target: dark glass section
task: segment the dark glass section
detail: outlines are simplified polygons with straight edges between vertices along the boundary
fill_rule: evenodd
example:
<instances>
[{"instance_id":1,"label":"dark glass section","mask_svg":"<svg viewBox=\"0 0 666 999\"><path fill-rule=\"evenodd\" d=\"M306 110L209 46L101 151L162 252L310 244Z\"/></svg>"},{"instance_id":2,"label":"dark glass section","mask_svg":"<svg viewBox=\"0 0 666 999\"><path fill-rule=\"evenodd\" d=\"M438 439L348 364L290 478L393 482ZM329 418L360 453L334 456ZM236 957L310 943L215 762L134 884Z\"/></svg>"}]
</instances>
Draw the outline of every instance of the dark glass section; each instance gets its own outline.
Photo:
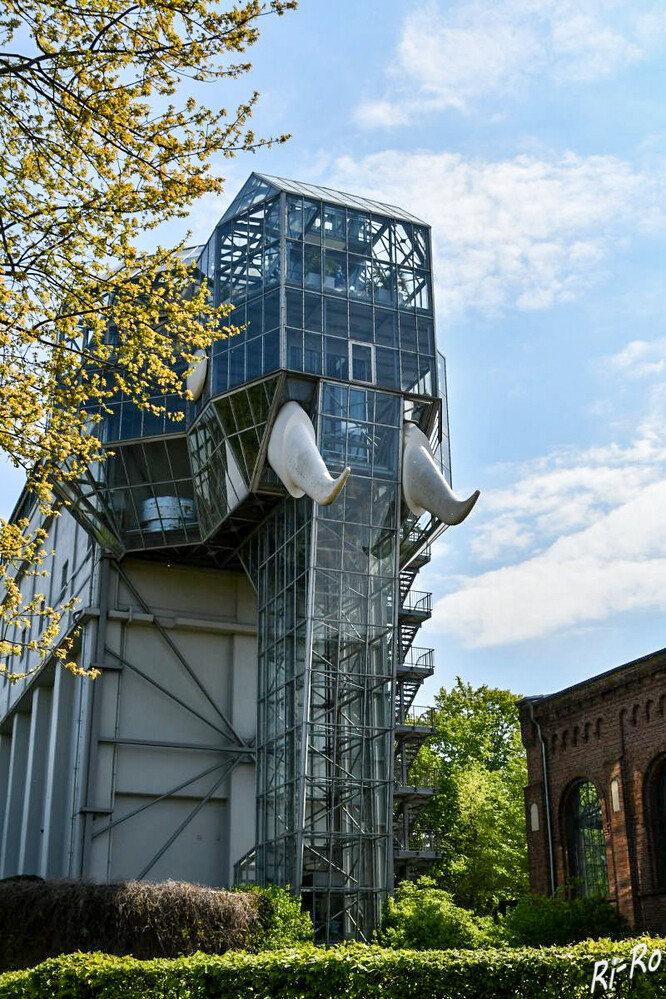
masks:
<instances>
[{"instance_id":1,"label":"dark glass section","mask_svg":"<svg viewBox=\"0 0 666 999\"><path fill-rule=\"evenodd\" d=\"M209 536L220 528L222 521L246 499L258 471L258 460L276 385L276 379L269 379L228 395L206 408L188 436L188 443L193 473L196 498L203 536Z\"/></svg>"},{"instance_id":2,"label":"dark glass section","mask_svg":"<svg viewBox=\"0 0 666 999\"><path fill-rule=\"evenodd\" d=\"M651 824L653 855L655 860L656 876L657 885L662 891L666 890L666 756L654 767L650 776L649 793L651 812Z\"/></svg>"},{"instance_id":3,"label":"dark glass section","mask_svg":"<svg viewBox=\"0 0 666 999\"><path fill-rule=\"evenodd\" d=\"M575 893L584 896L597 896L608 897L608 882L605 839L600 798L593 783L587 780L575 786L569 794L566 804L566 818L567 844L570 876Z\"/></svg>"},{"instance_id":4,"label":"dark glass section","mask_svg":"<svg viewBox=\"0 0 666 999\"><path fill-rule=\"evenodd\" d=\"M392 840L391 788L392 772L393 682L397 604L397 576L401 402L397 396L333 382L320 383L318 435L321 451L332 473L350 463L355 473L332 505L319 508L307 500L285 499L248 544L242 556L257 586L259 601L259 693L257 878L261 881L299 885L304 904L313 915L318 940L334 940L349 936L369 937L389 887Z\"/></svg>"}]
</instances>

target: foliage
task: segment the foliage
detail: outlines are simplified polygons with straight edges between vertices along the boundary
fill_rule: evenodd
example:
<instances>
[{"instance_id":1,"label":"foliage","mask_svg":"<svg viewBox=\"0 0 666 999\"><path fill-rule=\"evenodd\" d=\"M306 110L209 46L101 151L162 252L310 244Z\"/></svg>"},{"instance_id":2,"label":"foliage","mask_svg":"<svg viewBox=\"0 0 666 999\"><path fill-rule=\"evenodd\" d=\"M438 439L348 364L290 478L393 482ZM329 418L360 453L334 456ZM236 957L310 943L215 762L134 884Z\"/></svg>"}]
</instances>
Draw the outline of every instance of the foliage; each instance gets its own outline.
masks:
<instances>
[{"instance_id":1,"label":"foliage","mask_svg":"<svg viewBox=\"0 0 666 999\"><path fill-rule=\"evenodd\" d=\"M531 946L563 945L589 939L608 938L617 940L630 935L631 927L612 903L600 897L575 897L568 900L561 891L554 897L532 895L524 897L513 910L509 912L503 924L503 935L509 944Z\"/></svg>"},{"instance_id":2,"label":"foliage","mask_svg":"<svg viewBox=\"0 0 666 999\"><path fill-rule=\"evenodd\" d=\"M384 909L378 940L381 946L422 950L455 948L462 949L478 948L491 944L496 936L495 927L490 917L476 917L471 911L457 907L449 893L437 888L434 879L422 876L416 883L405 881L400 884Z\"/></svg>"},{"instance_id":3,"label":"foliage","mask_svg":"<svg viewBox=\"0 0 666 999\"><path fill-rule=\"evenodd\" d=\"M229 308L215 309L209 300L207 283L183 262L183 245L156 248L149 254L137 248L143 232L186 214L196 198L222 191L223 178L211 170L211 159L287 139L257 139L248 125L258 94L230 111L219 106L219 87L213 92L214 110L198 100L205 82L233 80L251 68L244 55L258 37L261 16L295 7L295 0L242 0L232 5L213 0L113 0L83 4L62 0L6 0L0 11L0 448L16 467L23 467L44 512L53 512L52 482L74 478L105 453L92 430L109 400L120 392L146 410L161 411L155 398L168 392L187 398L185 378L200 352L218 337ZM0 643L0 671L8 673L3 661L20 650L31 617L44 617L41 641L28 643L45 658L56 643L62 608L45 606L41 598L26 602L11 581L22 568L40 566L45 538L23 519L13 525L0 521L0 576L7 590L0 607L3 634L16 625L16 639Z\"/></svg>"},{"instance_id":4,"label":"foliage","mask_svg":"<svg viewBox=\"0 0 666 999\"><path fill-rule=\"evenodd\" d=\"M137 958L174 957L196 952L221 953L230 949L244 948L255 951L300 943L312 938L312 925L308 914L300 912L300 902L283 889L273 888L233 892L173 881L158 883L135 881L102 884L80 881L50 881L16 878L0 881L0 969L6 970L32 966L50 957L79 950L98 950L117 955L131 954Z\"/></svg>"},{"instance_id":5,"label":"foliage","mask_svg":"<svg viewBox=\"0 0 666 999\"><path fill-rule=\"evenodd\" d=\"M527 892L528 884L523 789L527 781L525 755L521 740L516 695L509 691L482 686L476 689L457 678L457 684L449 691L443 688L436 697L432 723L437 730L421 750L411 771L417 781L421 770L426 774L437 771L439 791L422 811L418 823L422 828L436 830L440 839L442 860L436 869L438 884L451 893L456 904L480 913L489 913L501 898L513 898Z\"/></svg>"},{"instance_id":6,"label":"foliage","mask_svg":"<svg viewBox=\"0 0 666 999\"><path fill-rule=\"evenodd\" d=\"M288 888L284 888L273 885L262 887L253 885L235 887L234 892L249 892L257 910L260 926L253 949L276 950L286 947L310 942L313 938L314 930L310 914L302 909L300 899L289 892Z\"/></svg>"},{"instance_id":7,"label":"foliage","mask_svg":"<svg viewBox=\"0 0 666 999\"><path fill-rule=\"evenodd\" d=\"M98 954L76 954L49 961L34 969L0 976L0 999L117 999L211 999L375 999L496 999L515 995L524 999L581 999L589 995L596 960L610 961L615 956L631 965L632 949L639 941L630 940L621 942L601 941L564 948L472 951L427 951L387 950L358 944L324 950L312 946L256 955L233 951L221 956L198 955L172 960L141 961ZM664 971L638 972L629 979L629 966L615 978L614 999L655 999L666 994ZM642 938L646 947L645 964L654 950L666 947L666 940ZM600 985L593 994L604 995Z\"/></svg>"}]
</instances>

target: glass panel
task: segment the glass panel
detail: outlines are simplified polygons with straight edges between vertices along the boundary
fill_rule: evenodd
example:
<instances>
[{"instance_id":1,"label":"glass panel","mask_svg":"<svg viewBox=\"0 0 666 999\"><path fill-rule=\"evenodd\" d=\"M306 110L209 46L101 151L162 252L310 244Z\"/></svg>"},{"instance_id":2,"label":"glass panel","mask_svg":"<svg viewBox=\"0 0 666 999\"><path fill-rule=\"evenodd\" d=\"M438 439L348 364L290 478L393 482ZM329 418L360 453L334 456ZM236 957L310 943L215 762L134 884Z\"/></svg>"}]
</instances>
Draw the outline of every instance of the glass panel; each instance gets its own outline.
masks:
<instances>
[{"instance_id":1,"label":"glass panel","mask_svg":"<svg viewBox=\"0 0 666 999\"><path fill-rule=\"evenodd\" d=\"M287 235L292 238L301 239L303 235L303 206L302 199L294 196L287 196Z\"/></svg>"},{"instance_id":2,"label":"glass panel","mask_svg":"<svg viewBox=\"0 0 666 999\"><path fill-rule=\"evenodd\" d=\"M395 306L396 302L396 281L395 268L391 265L373 261L373 279L375 303L379 305L388 306Z\"/></svg>"},{"instance_id":3,"label":"glass panel","mask_svg":"<svg viewBox=\"0 0 666 999\"><path fill-rule=\"evenodd\" d=\"M322 298L318 295L308 294L307 291L304 295L304 328L310 330L318 332L322 332Z\"/></svg>"},{"instance_id":4,"label":"glass panel","mask_svg":"<svg viewBox=\"0 0 666 999\"><path fill-rule=\"evenodd\" d=\"M279 335L279 331L277 330L263 336L264 358L264 372L268 372L280 368Z\"/></svg>"},{"instance_id":5,"label":"glass panel","mask_svg":"<svg viewBox=\"0 0 666 999\"><path fill-rule=\"evenodd\" d=\"M331 335L342 336L346 337L348 333L347 306L346 302L342 302L327 298L324 298L324 310L325 314L324 327L325 332Z\"/></svg>"},{"instance_id":6,"label":"glass panel","mask_svg":"<svg viewBox=\"0 0 666 999\"><path fill-rule=\"evenodd\" d=\"M349 307L349 335L355 339L372 342L373 338L373 319L372 308L351 303Z\"/></svg>"},{"instance_id":7,"label":"glass panel","mask_svg":"<svg viewBox=\"0 0 666 999\"><path fill-rule=\"evenodd\" d=\"M303 297L301 293L293 290L286 291L286 321L288 325L299 329L303 327Z\"/></svg>"},{"instance_id":8,"label":"glass panel","mask_svg":"<svg viewBox=\"0 0 666 999\"><path fill-rule=\"evenodd\" d=\"M351 210L347 210L347 232L348 248L350 252L361 254L370 254L372 246L371 227L369 215Z\"/></svg>"},{"instance_id":9,"label":"glass panel","mask_svg":"<svg viewBox=\"0 0 666 999\"><path fill-rule=\"evenodd\" d=\"M287 329L287 367L293 370L299 371L303 370L303 333L299 330Z\"/></svg>"},{"instance_id":10,"label":"glass panel","mask_svg":"<svg viewBox=\"0 0 666 999\"><path fill-rule=\"evenodd\" d=\"M391 220L373 217L372 222L372 255L376 260L388 263L392 260L392 225Z\"/></svg>"},{"instance_id":11,"label":"glass panel","mask_svg":"<svg viewBox=\"0 0 666 999\"><path fill-rule=\"evenodd\" d=\"M325 360L325 372L327 376L338 378L346 381L348 377L348 341L333 337L327 336L324 338Z\"/></svg>"},{"instance_id":12,"label":"glass panel","mask_svg":"<svg viewBox=\"0 0 666 999\"><path fill-rule=\"evenodd\" d=\"M305 332L304 355L304 371L314 374L321 374L322 366L321 358L322 346L322 335Z\"/></svg>"},{"instance_id":13,"label":"glass panel","mask_svg":"<svg viewBox=\"0 0 666 999\"><path fill-rule=\"evenodd\" d=\"M278 292L273 292L264 297L264 323L263 327L266 332L279 326L280 322L280 301Z\"/></svg>"},{"instance_id":14,"label":"glass panel","mask_svg":"<svg viewBox=\"0 0 666 999\"><path fill-rule=\"evenodd\" d=\"M377 384L389 388L400 388L400 383L398 365L398 352L387 348L376 347L376 376Z\"/></svg>"},{"instance_id":15,"label":"glass panel","mask_svg":"<svg viewBox=\"0 0 666 999\"><path fill-rule=\"evenodd\" d=\"M403 349L415 352L417 351L417 342L416 317L407 313L402 313L400 317L400 344Z\"/></svg>"},{"instance_id":16,"label":"glass panel","mask_svg":"<svg viewBox=\"0 0 666 999\"><path fill-rule=\"evenodd\" d=\"M397 313L393 311L389 311L382 309L375 309L375 341L378 345L393 347L398 347L397 320Z\"/></svg>"},{"instance_id":17,"label":"glass panel","mask_svg":"<svg viewBox=\"0 0 666 999\"><path fill-rule=\"evenodd\" d=\"M304 250L304 279L305 287L311 289L319 289L321 286L321 252L318 246L305 245Z\"/></svg>"},{"instance_id":18,"label":"glass panel","mask_svg":"<svg viewBox=\"0 0 666 999\"><path fill-rule=\"evenodd\" d=\"M264 255L264 286L268 288L279 285L280 275L280 254L278 245L265 248Z\"/></svg>"},{"instance_id":19,"label":"glass panel","mask_svg":"<svg viewBox=\"0 0 666 999\"><path fill-rule=\"evenodd\" d=\"M608 883L606 863L606 844L603 828L601 803L593 782L586 781L577 785L569 795L566 810L569 866L576 893L585 896L608 896Z\"/></svg>"},{"instance_id":20,"label":"glass panel","mask_svg":"<svg viewBox=\"0 0 666 999\"><path fill-rule=\"evenodd\" d=\"M303 237L306 242L320 242L321 238L321 203L304 200L303 205Z\"/></svg>"},{"instance_id":21,"label":"glass panel","mask_svg":"<svg viewBox=\"0 0 666 999\"><path fill-rule=\"evenodd\" d=\"M656 861L658 883L662 891L666 886L666 759L661 761L658 765L652 781L652 818L653 848Z\"/></svg>"},{"instance_id":22,"label":"glass panel","mask_svg":"<svg viewBox=\"0 0 666 999\"><path fill-rule=\"evenodd\" d=\"M324 290L328 292L333 292L341 294L346 294L347 284L347 262L345 253L337 250L333 250L326 248L324 258Z\"/></svg>"},{"instance_id":23,"label":"glass panel","mask_svg":"<svg viewBox=\"0 0 666 999\"><path fill-rule=\"evenodd\" d=\"M351 343L352 357L352 378L357 381L372 382L372 348L366 345Z\"/></svg>"},{"instance_id":24,"label":"glass panel","mask_svg":"<svg viewBox=\"0 0 666 999\"><path fill-rule=\"evenodd\" d=\"M368 259L355 256L350 254L348 260L349 272L348 281L350 297L367 301L372 301L373 284L372 281L372 262Z\"/></svg>"},{"instance_id":25,"label":"glass panel","mask_svg":"<svg viewBox=\"0 0 666 999\"><path fill-rule=\"evenodd\" d=\"M291 241L287 241L287 249L286 278L287 281L298 285L302 284L303 278L303 248L301 243Z\"/></svg>"},{"instance_id":26,"label":"glass panel","mask_svg":"<svg viewBox=\"0 0 666 999\"><path fill-rule=\"evenodd\" d=\"M346 226L346 213L344 208L324 205L324 235L325 241L329 244L337 244L341 248L345 246Z\"/></svg>"}]
</instances>

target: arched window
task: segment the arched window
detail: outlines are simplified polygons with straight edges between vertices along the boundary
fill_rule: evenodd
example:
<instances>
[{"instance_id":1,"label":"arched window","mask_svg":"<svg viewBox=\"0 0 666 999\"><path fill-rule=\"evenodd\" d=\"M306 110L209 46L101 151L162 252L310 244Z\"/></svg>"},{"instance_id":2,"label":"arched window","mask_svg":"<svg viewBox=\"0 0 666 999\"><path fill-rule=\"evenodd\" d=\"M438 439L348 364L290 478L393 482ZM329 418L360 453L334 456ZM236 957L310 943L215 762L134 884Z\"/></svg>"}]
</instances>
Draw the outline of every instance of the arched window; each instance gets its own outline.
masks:
<instances>
[{"instance_id":1,"label":"arched window","mask_svg":"<svg viewBox=\"0 0 666 999\"><path fill-rule=\"evenodd\" d=\"M573 787L567 796L565 814L569 871L573 889L577 894L587 896L608 896L608 880L606 860L606 846L602 818L601 801L593 783L589 781L582 781Z\"/></svg>"},{"instance_id":2,"label":"arched window","mask_svg":"<svg viewBox=\"0 0 666 999\"><path fill-rule=\"evenodd\" d=\"M666 757L663 757L653 769L650 777L649 788L652 840L653 850L656 866L657 881L660 888L666 889Z\"/></svg>"}]
</instances>

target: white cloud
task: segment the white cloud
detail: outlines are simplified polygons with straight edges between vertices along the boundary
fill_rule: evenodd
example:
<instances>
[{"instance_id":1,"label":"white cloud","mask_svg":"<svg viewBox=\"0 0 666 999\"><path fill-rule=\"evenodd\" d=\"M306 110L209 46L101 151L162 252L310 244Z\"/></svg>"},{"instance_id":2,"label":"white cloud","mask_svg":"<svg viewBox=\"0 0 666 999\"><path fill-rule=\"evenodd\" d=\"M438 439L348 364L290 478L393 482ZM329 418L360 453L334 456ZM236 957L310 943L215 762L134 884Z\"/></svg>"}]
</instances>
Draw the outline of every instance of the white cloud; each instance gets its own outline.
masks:
<instances>
[{"instance_id":1,"label":"white cloud","mask_svg":"<svg viewBox=\"0 0 666 999\"><path fill-rule=\"evenodd\" d=\"M523 310L547 309L557 302L570 300L592 281L597 279L607 257L636 229L654 229L663 223L666 198L657 180L613 156L579 156L570 152L549 158L524 155L501 161L465 160L461 155L445 152L403 152L387 150L358 159L343 157L329 167L327 178L335 186L406 207L432 224L435 243L438 309L448 315L470 306L494 314L511 305Z\"/></svg>"},{"instance_id":2,"label":"white cloud","mask_svg":"<svg viewBox=\"0 0 666 999\"><path fill-rule=\"evenodd\" d=\"M638 340L632 341L621 351L607 359L608 363L611 367L627 376L635 378L653 377L663 375L666 371L666 337L652 341Z\"/></svg>"},{"instance_id":3,"label":"white cloud","mask_svg":"<svg viewBox=\"0 0 666 999\"><path fill-rule=\"evenodd\" d=\"M382 98L364 102L356 111L358 122L367 127L389 127L403 124L416 116L451 109L467 112L482 99L519 93L540 76L559 82L598 80L654 53L666 33L666 19L658 6L639 0L587 0L583 6L570 0L470 0L446 6L430 2L413 9L407 15L389 74L389 90Z\"/></svg>"},{"instance_id":4,"label":"white cloud","mask_svg":"<svg viewBox=\"0 0 666 999\"><path fill-rule=\"evenodd\" d=\"M633 610L666 609L666 480L649 486L587 528L559 539L544 552L517 564L460 580L458 589L436 603L433 616L434 630L453 632L469 647L485 647L518 642L546 635L559 630L606 619L612 615Z\"/></svg>"},{"instance_id":5,"label":"white cloud","mask_svg":"<svg viewBox=\"0 0 666 999\"><path fill-rule=\"evenodd\" d=\"M494 472L505 480L506 486L484 492L475 512L478 521L472 521L471 553L480 571L448 581L455 588L436 603L430 628L454 634L470 647L487 647L515 643L603 620L626 611L666 609L666 392L661 382L646 397L647 414L632 443L624 447L615 444L579 451L571 447L522 465L499 466ZM484 572L482 566L490 561L500 565Z\"/></svg>"}]
</instances>

